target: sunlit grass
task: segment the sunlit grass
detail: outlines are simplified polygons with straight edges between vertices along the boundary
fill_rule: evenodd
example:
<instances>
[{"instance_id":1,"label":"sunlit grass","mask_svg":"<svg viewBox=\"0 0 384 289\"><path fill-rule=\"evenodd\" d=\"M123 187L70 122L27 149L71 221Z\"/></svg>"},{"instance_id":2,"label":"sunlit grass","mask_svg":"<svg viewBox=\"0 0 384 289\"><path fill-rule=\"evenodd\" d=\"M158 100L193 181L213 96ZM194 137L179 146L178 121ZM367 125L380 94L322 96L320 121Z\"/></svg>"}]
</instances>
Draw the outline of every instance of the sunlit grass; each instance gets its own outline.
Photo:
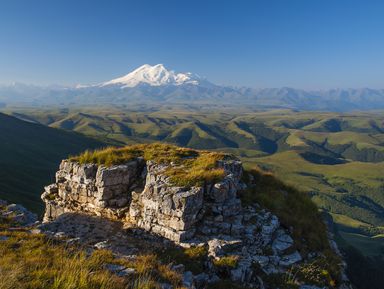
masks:
<instances>
[{"instance_id":1,"label":"sunlit grass","mask_svg":"<svg viewBox=\"0 0 384 289\"><path fill-rule=\"evenodd\" d=\"M234 268L237 266L239 257L237 256L232 255L228 256L225 256L213 261L214 265L218 267L221 267Z\"/></svg>"},{"instance_id":2,"label":"sunlit grass","mask_svg":"<svg viewBox=\"0 0 384 289\"><path fill-rule=\"evenodd\" d=\"M106 288L123 288L126 284L126 280L115 275L103 268L103 264L112 262L113 258L111 252L99 251L95 251L88 257L84 251L64 246L65 245L55 244L42 235L32 235L25 232L4 231L0 233L9 237L9 239L0 242L0 289L23 288L63 288L67 289L74 288Z\"/></svg>"},{"instance_id":3,"label":"sunlit grass","mask_svg":"<svg viewBox=\"0 0 384 289\"><path fill-rule=\"evenodd\" d=\"M88 163L95 163L99 165L111 166L126 163L138 157L142 157L146 160L152 160L159 164L173 164L164 173L170 177L170 180L173 184L181 186L190 186L201 185L207 182L214 182L224 177L224 170L217 167L217 161L233 157L229 155L221 153L202 151L179 147L167 144L155 143L153 144L145 144L135 145L119 148L110 147L100 150L86 151L81 155L69 158L73 161L76 161L83 164Z\"/></svg>"},{"instance_id":4,"label":"sunlit grass","mask_svg":"<svg viewBox=\"0 0 384 289\"><path fill-rule=\"evenodd\" d=\"M13 231L5 230L0 232L0 236L8 236L7 240L0 241L0 289L20 289L24 288L43 289L121 289L125 288L140 289L154 289L161 288L160 283L165 282L170 284L176 288L181 288L182 278L179 272L173 271L170 264L162 263L156 255L152 254L138 256L136 260L128 260L115 258L110 250L98 250L88 253L84 249L65 245L48 239L43 235L38 234L34 235L21 230ZM106 269L105 264L118 264L135 269L135 273L127 277L120 277Z\"/></svg>"}]
</instances>

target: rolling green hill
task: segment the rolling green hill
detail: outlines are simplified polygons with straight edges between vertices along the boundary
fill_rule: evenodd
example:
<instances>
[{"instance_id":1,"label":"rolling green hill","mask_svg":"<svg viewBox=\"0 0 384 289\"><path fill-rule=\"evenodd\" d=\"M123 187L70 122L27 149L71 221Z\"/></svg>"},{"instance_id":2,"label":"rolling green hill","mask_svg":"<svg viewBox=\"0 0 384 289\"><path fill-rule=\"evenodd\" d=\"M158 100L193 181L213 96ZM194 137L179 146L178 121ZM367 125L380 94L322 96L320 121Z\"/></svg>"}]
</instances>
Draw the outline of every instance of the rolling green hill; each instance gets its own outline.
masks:
<instances>
[{"instance_id":1,"label":"rolling green hill","mask_svg":"<svg viewBox=\"0 0 384 289\"><path fill-rule=\"evenodd\" d=\"M95 148L101 146L102 143L74 132L69 132L51 128L38 124L28 122L0 113L0 149L1 153L0 160L0 199L4 199L14 202L22 203L30 209L36 212L41 212L43 208L43 204L40 200L40 195L44 186L50 183L54 177L55 172L61 159L65 158L70 154L75 154L87 148Z\"/></svg>"},{"instance_id":2,"label":"rolling green hill","mask_svg":"<svg viewBox=\"0 0 384 289\"><path fill-rule=\"evenodd\" d=\"M376 252L381 252L380 236L384 230L384 114L380 112L331 113L321 112L302 112L290 110L259 111L226 109L216 110L200 108L182 108L169 106L157 109L153 108L130 111L125 108L116 108L112 107L80 109L48 109L44 111L29 109L8 109L7 112L55 128L78 132L117 145L162 141L195 148L225 151L239 155L247 168L258 166L275 173L278 177L308 193L321 209L331 213L342 235L361 250L365 242L356 242L356 234L379 244Z\"/></svg>"}]
</instances>

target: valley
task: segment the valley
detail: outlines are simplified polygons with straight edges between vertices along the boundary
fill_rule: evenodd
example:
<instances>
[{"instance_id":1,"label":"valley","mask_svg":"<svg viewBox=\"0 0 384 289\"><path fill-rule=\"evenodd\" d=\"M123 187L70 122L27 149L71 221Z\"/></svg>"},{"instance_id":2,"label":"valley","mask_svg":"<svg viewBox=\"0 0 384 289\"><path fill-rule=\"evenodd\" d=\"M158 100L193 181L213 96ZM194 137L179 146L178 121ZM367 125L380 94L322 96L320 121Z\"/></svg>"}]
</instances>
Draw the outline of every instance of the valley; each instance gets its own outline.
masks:
<instances>
[{"instance_id":1,"label":"valley","mask_svg":"<svg viewBox=\"0 0 384 289\"><path fill-rule=\"evenodd\" d=\"M43 205L40 198L41 193L44 186L54 179L54 175L60 160L72 154L78 153L88 148L96 148L102 146L102 143L91 138L86 137L78 133L55 129L39 124L28 122L0 113L0 147L1 151L0 164L0 199L4 199L14 202L22 203L28 208L39 214L43 213Z\"/></svg>"},{"instance_id":2,"label":"valley","mask_svg":"<svg viewBox=\"0 0 384 289\"><path fill-rule=\"evenodd\" d=\"M121 146L127 144L155 142L162 141L192 148L225 151L239 156L247 168L259 167L272 172L287 183L309 194L318 207L331 215L339 232L339 236L355 246L367 255L381 254L383 250L381 243L384 229L384 118L381 112L368 112L339 113L331 112L304 112L291 110L254 111L246 108L239 109L225 108L218 110L180 106L164 105L160 107L143 106L141 109L109 106L83 109L76 108L28 109L10 107L3 109L5 113L56 129L79 133L108 145ZM74 152L68 150L67 155Z\"/></svg>"}]
</instances>

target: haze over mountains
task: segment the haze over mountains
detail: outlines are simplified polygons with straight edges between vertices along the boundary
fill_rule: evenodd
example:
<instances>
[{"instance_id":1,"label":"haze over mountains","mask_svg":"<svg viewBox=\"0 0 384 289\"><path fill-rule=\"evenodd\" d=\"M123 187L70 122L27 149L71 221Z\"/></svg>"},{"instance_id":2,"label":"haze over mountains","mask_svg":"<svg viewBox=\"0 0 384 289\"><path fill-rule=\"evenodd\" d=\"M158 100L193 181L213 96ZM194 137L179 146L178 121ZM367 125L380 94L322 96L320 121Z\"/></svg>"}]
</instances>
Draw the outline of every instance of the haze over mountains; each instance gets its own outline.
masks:
<instances>
[{"instance_id":1,"label":"haze over mountains","mask_svg":"<svg viewBox=\"0 0 384 289\"><path fill-rule=\"evenodd\" d=\"M384 109L384 89L372 89L368 88L354 89L336 89L312 91L285 87L281 88L254 88L221 86L214 84L203 78L193 73L177 73L166 68L161 63L153 66L146 64L124 76L94 85L79 85L75 87L62 87L54 86L42 87L17 83L12 85L0 87L0 106L42 106L59 105L66 106L71 105L75 106L88 105L126 105L146 103L193 104L200 104L242 106L264 109L286 108L305 110L341 111Z\"/></svg>"}]
</instances>

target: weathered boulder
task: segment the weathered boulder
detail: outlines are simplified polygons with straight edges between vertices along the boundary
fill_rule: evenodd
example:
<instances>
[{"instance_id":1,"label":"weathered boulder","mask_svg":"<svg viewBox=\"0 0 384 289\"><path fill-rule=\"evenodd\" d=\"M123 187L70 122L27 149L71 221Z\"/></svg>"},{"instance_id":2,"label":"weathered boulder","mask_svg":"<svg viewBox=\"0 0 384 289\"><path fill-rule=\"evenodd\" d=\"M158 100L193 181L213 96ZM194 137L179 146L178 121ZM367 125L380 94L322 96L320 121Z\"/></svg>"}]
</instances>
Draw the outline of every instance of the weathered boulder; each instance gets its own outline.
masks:
<instances>
[{"instance_id":1,"label":"weathered boulder","mask_svg":"<svg viewBox=\"0 0 384 289\"><path fill-rule=\"evenodd\" d=\"M125 164L110 167L100 166L93 164L82 164L68 160L62 160L59 170L56 174L56 182L46 187L44 192L42 198L46 205L46 209L44 217L44 221L50 221L67 212L81 212L103 216L113 219L120 219L128 210L127 204L130 202L131 195L131 191L141 185L142 181L142 174L145 164L143 158L138 158Z\"/></svg>"},{"instance_id":2,"label":"weathered boulder","mask_svg":"<svg viewBox=\"0 0 384 289\"><path fill-rule=\"evenodd\" d=\"M4 200L0 200L0 219L5 218L14 223L19 225L20 226L30 226L34 224L38 221L37 215L31 212L21 205L19 204L9 204L5 201Z\"/></svg>"},{"instance_id":3,"label":"weathered boulder","mask_svg":"<svg viewBox=\"0 0 384 289\"><path fill-rule=\"evenodd\" d=\"M236 194L240 182L241 172L241 163L237 161L232 161L220 162L219 166L224 168L226 175L221 182L199 187L183 187L173 186L169 179L163 172L169 167L148 161L146 165L147 176L144 190L140 193L133 193L129 213L130 221L138 226L147 230L161 235L176 242L182 242L191 238L195 235L197 228L196 226L203 218L209 212L216 216L230 216L239 212L241 208L240 200L237 199Z\"/></svg>"},{"instance_id":4,"label":"weathered boulder","mask_svg":"<svg viewBox=\"0 0 384 289\"><path fill-rule=\"evenodd\" d=\"M241 210L241 203L236 194L241 186L242 167L241 162L235 160L217 161L217 167L223 169L225 174L222 180L216 183L208 183L203 186L185 187L174 186L165 172L173 164L158 164L150 160L146 162L140 157L123 164L109 167L93 164L81 164L75 161L63 160L56 175L56 182L46 187L42 197L46 205L44 221L50 221L65 213L78 212L100 216L123 221L132 226L136 226L165 237L176 242L181 242L192 238L204 226L198 226L206 216L217 221L210 227L216 230L227 230L229 234L240 234L241 228L236 220L226 221L226 219L238 215Z\"/></svg>"},{"instance_id":5,"label":"weathered boulder","mask_svg":"<svg viewBox=\"0 0 384 289\"><path fill-rule=\"evenodd\" d=\"M281 253L292 246L294 241L293 240L291 237L282 230L278 230L277 233L277 235L272 244L272 249L276 252Z\"/></svg>"}]
</instances>

